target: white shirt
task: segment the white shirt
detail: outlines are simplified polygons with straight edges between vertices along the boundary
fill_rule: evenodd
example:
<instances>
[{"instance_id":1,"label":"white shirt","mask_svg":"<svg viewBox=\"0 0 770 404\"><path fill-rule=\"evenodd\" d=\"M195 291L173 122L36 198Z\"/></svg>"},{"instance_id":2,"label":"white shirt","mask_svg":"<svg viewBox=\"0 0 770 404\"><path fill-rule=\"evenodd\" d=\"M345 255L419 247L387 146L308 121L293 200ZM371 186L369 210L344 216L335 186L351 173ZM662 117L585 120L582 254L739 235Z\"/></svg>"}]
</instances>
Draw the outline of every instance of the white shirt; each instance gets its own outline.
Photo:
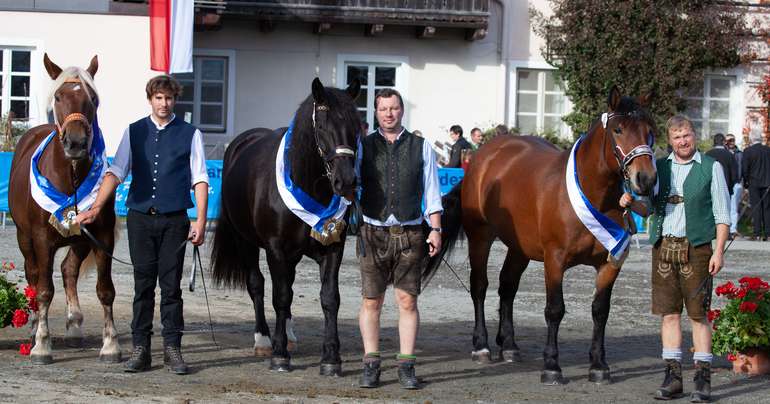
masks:
<instances>
[{"instance_id":1,"label":"white shirt","mask_svg":"<svg viewBox=\"0 0 770 404\"><path fill-rule=\"evenodd\" d=\"M191 173L191 189L198 183L203 182L209 185L209 179L206 168L205 156L201 132L197 127L192 138L191 147L190 167ZM112 174L122 183L131 171L132 162L130 138L130 127L126 127L123 136L112 163L107 171ZM177 117L172 113L171 119L164 125L157 123L150 115L150 119L155 125L158 130L162 130Z\"/></svg>"},{"instance_id":2,"label":"white shirt","mask_svg":"<svg viewBox=\"0 0 770 404\"><path fill-rule=\"evenodd\" d=\"M424 192L423 197L425 209L423 217L412 220L401 222L392 214L383 222L367 216L363 215L364 222L376 226L411 225L421 224L423 220L427 221L430 214L443 212L439 185L438 172L438 166L436 162L436 155L428 140L424 140L422 149L423 165L423 186ZM358 153L357 160L357 172L360 179L360 164L363 153ZM373 136L378 135L385 137L379 129ZM396 140L405 132L403 128L396 138Z\"/></svg>"}]
</instances>

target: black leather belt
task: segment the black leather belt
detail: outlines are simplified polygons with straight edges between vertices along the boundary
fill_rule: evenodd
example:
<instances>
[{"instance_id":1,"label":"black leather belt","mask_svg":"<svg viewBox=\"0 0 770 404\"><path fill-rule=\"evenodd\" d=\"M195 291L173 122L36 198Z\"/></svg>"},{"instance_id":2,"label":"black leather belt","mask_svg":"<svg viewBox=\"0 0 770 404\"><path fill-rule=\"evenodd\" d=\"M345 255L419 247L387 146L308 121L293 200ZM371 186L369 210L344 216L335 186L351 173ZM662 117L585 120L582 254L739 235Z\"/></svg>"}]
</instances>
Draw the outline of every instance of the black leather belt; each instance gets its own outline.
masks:
<instances>
[{"instance_id":1,"label":"black leather belt","mask_svg":"<svg viewBox=\"0 0 770 404\"><path fill-rule=\"evenodd\" d=\"M376 231L388 232L393 235L398 235L402 234L407 230L422 229L422 224L412 225L404 225L382 226L372 225L367 223L367 226L371 227Z\"/></svg>"},{"instance_id":2,"label":"black leather belt","mask_svg":"<svg viewBox=\"0 0 770 404\"><path fill-rule=\"evenodd\" d=\"M184 210L180 210L171 212L161 213L158 209L154 207L150 207L147 212L141 212L148 215L155 216L165 216L167 217L181 215L183 214L186 215L186 211Z\"/></svg>"},{"instance_id":3,"label":"black leather belt","mask_svg":"<svg viewBox=\"0 0 770 404\"><path fill-rule=\"evenodd\" d=\"M667 202L670 204L679 204L684 202L684 197L680 195L669 195L667 199Z\"/></svg>"}]
</instances>

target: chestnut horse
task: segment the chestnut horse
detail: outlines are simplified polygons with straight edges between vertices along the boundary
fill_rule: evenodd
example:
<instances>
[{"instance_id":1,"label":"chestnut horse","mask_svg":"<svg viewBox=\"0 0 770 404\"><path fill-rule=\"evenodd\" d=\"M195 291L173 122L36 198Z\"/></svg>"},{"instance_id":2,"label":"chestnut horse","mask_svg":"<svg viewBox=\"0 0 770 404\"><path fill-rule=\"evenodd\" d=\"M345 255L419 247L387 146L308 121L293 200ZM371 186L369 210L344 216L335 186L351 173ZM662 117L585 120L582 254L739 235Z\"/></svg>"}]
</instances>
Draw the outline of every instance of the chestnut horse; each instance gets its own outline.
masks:
<instances>
[{"instance_id":1,"label":"chestnut horse","mask_svg":"<svg viewBox=\"0 0 770 404\"><path fill-rule=\"evenodd\" d=\"M215 232L211 258L214 280L220 283L246 288L252 300L255 314L254 353L260 356L272 353L271 370L291 371L288 338L292 337L291 307L296 267L302 257L306 256L319 263L321 284L320 300L325 319L320 373L324 375L341 376L340 342L338 337L337 318L340 301L338 278L344 246L344 231L339 242L323 245L311 236L311 227L295 215L284 202L277 186L276 157L287 129L255 128L240 134L229 145L224 156L220 213ZM324 208L336 197L347 195L351 201L355 185L355 152L361 125L354 101L359 94L360 84L356 79L346 90L325 88L317 78L312 82L312 92L297 109L291 128L291 145L286 156L286 165L291 168L291 181ZM271 341L264 311L264 278L259 267L260 248L265 250L273 288L272 304L276 314L275 332Z\"/></svg>"},{"instance_id":2,"label":"chestnut horse","mask_svg":"<svg viewBox=\"0 0 770 404\"><path fill-rule=\"evenodd\" d=\"M562 285L564 273L568 268L581 264L594 266L597 272L592 312L594 325L590 357L589 380L596 382L609 382L609 368L605 360L604 333L610 307L611 292L622 262L608 260L608 251L581 222L570 204L565 174L571 152L559 150L541 138L525 136L498 136L486 144L475 154L462 182L444 197L445 244L441 255L449 251L463 228L467 235L471 269L471 293L475 311L475 327L473 335L473 359L489 362L490 356L484 310L484 301L488 285L487 266L491 245L497 237L509 248L499 275L500 323L496 341L501 348L500 357L507 361L520 361L519 350L514 340L513 303L522 274L531 260L545 262L546 305L544 313L548 328L541 382L549 384L565 383L558 360L558 329L565 312ZM650 146L656 132L655 123L642 107L649 103L649 95L638 100L622 96L614 86L609 95L609 110L604 123L595 121L577 151L575 158L580 184L586 197L594 207L617 224L624 223L623 210L619 205L625 180L636 194L649 195L657 181ZM427 281L442 260L440 255L432 259L423 277Z\"/></svg>"},{"instance_id":3,"label":"chestnut horse","mask_svg":"<svg viewBox=\"0 0 770 404\"><path fill-rule=\"evenodd\" d=\"M37 167L40 173L56 190L66 195L73 195L78 186L85 181L94 160L92 150L94 135L98 96L92 79L98 68L97 56L93 57L88 68L69 67L63 70L49 59L46 53L43 64L54 83L50 99L56 123L41 125L31 129L21 137L16 148L11 167L9 190L10 211L16 225L19 247L24 257L24 265L27 282L37 290L39 307L37 323L33 323L35 338L31 356L32 363L47 364L52 362L48 315L54 294L53 269L55 252L61 247L70 246L61 268L68 310L66 334L68 344L81 345L83 336L81 327L83 320L77 293L77 283L83 260L92 252L94 256L98 275L96 290L104 311L103 344L100 353L100 360L117 363L121 356L114 324L112 308L115 292L111 276L111 260L107 253L111 254L114 243L115 214L113 209L103 209L96 221L89 226L90 232L110 250L104 251L94 248L85 237L78 235L66 237L49 224L50 213L39 206L31 194L30 173L32 156L49 135L56 132L39 157ZM105 205L111 208L114 204L114 196Z\"/></svg>"}]
</instances>

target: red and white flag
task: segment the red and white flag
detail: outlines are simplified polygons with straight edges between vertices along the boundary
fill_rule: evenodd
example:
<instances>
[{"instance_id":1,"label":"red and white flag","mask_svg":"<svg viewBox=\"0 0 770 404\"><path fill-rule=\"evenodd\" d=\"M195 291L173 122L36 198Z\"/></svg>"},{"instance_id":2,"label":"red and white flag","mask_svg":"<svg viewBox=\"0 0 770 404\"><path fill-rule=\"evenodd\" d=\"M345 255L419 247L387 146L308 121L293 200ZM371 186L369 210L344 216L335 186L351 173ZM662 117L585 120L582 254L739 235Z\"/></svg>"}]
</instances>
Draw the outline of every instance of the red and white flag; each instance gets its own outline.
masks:
<instances>
[{"instance_id":1,"label":"red and white flag","mask_svg":"<svg viewBox=\"0 0 770 404\"><path fill-rule=\"evenodd\" d=\"M193 44L194 0L150 0L149 4L151 53L151 69L168 73L187 73L193 71Z\"/></svg>"}]
</instances>

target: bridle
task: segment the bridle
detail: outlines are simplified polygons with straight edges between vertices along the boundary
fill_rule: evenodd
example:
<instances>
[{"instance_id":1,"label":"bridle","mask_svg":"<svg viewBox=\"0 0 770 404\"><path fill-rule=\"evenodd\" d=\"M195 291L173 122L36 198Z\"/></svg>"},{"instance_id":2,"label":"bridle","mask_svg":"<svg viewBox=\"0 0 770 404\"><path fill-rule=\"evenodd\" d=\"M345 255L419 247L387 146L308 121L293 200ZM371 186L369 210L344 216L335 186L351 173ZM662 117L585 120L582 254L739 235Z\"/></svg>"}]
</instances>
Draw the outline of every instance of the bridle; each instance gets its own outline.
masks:
<instances>
[{"instance_id":1,"label":"bridle","mask_svg":"<svg viewBox=\"0 0 770 404\"><path fill-rule=\"evenodd\" d=\"M81 122L85 126L90 135L92 131L92 124L90 120L83 114L78 112L74 112L67 115L62 123L56 122L57 129L58 133L58 137L60 141L64 141L64 130L67 126L69 124L73 122ZM70 78L65 80L62 84L67 83L74 83L79 84L82 86L86 85L78 78ZM54 117L57 116L55 104L54 103L53 109Z\"/></svg>"},{"instance_id":2,"label":"bridle","mask_svg":"<svg viewBox=\"0 0 770 404\"><path fill-rule=\"evenodd\" d=\"M313 133L319 155L323 159L324 167L326 172L325 175L332 184L333 182L331 168L331 162L337 158L351 158L355 159L356 155L356 151L348 145L336 145L333 151L326 153L321 146L319 135L319 132L325 131L318 122L325 122L326 115L329 111L329 107L326 105L313 103L312 123L313 129ZM319 119L315 119L317 115Z\"/></svg>"},{"instance_id":3,"label":"bridle","mask_svg":"<svg viewBox=\"0 0 770 404\"><path fill-rule=\"evenodd\" d=\"M629 180L628 171L628 167L635 158L646 155L653 159L654 159L654 153L650 145L653 139L648 139L648 144L641 144L633 148L627 153L618 145L613 134L609 134L612 142L613 149L613 153L619 166L623 178L627 181ZM617 117L624 117L639 118L641 114L640 112L635 110L631 112L625 113L612 112L602 114L602 123L605 130L610 119Z\"/></svg>"}]
</instances>

